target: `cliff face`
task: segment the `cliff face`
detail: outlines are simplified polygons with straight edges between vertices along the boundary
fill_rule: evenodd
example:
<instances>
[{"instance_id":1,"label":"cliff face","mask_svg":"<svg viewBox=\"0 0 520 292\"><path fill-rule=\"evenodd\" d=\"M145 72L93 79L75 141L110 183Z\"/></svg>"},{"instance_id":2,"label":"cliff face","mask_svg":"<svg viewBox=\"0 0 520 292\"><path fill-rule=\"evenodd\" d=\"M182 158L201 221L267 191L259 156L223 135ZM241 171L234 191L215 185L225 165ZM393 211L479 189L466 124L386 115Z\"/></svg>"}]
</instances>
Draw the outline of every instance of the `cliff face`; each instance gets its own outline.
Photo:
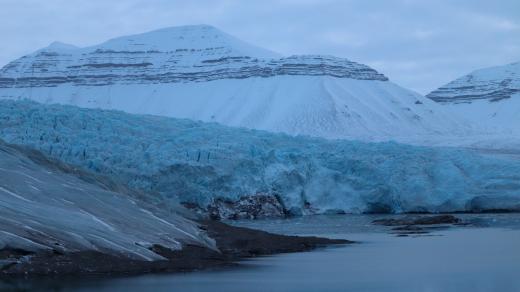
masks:
<instances>
[{"instance_id":1,"label":"cliff face","mask_svg":"<svg viewBox=\"0 0 520 292\"><path fill-rule=\"evenodd\" d=\"M374 80L387 81L385 76L366 66L338 58L325 56L295 56L277 59L258 59L247 56L225 57L214 59L209 58L186 66L176 66L184 57L174 52L122 52L97 50L88 54L67 54L55 52L42 51L33 56L23 58L13 62L1 69L0 88L15 88L54 87L59 85L70 84L74 86L104 86L118 84L146 84L192 82L203 82L224 79L242 79L254 77L272 77L282 75L327 76L364 80Z\"/></svg>"}]
</instances>

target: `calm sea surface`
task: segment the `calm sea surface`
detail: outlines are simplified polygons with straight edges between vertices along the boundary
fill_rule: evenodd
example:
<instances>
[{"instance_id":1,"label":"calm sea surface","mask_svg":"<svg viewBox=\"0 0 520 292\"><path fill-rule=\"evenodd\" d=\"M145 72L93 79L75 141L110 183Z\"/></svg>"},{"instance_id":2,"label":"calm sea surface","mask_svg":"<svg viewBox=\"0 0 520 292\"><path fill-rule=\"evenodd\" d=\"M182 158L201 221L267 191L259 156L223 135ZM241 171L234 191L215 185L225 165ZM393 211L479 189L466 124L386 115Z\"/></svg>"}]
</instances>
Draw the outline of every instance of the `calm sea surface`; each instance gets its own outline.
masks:
<instances>
[{"instance_id":1,"label":"calm sea surface","mask_svg":"<svg viewBox=\"0 0 520 292\"><path fill-rule=\"evenodd\" d=\"M150 275L126 278L106 279L61 279L30 281L16 281L0 283L0 288L35 289L61 291L240 291L472 291L520 291L520 214L486 214L482 215L456 215L474 223L474 227L460 227L438 230L425 236L398 237L389 233L389 228L369 224L372 220L382 216L316 216L286 220L250 221L233 222L237 225L256 228L278 233L296 235L315 235L356 240L358 244L322 249L310 252L272 256L245 261L241 267L225 270L169 275Z\"/></svg>"}]
</instances>

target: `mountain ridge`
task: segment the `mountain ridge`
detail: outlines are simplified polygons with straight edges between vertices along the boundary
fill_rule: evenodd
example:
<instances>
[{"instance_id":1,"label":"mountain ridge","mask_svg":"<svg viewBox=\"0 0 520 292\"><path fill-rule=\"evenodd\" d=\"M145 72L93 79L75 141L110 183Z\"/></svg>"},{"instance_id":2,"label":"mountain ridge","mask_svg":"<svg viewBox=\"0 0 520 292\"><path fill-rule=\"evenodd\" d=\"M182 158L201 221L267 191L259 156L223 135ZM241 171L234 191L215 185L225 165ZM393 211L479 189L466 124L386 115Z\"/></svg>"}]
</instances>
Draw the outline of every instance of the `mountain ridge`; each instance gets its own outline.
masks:
<instances>
[{"instance_id":1,"label":"mountain ridge","mask_svg":"<svg viewBox=\"0 0 520 292\"><path fill-rule=\"evenodd\" d=\"M476 70L449 83L432 92L426 96L442 105L454 115L462 116L466 119L474 124L493 129L495 131L507 131L515 133L520 133L520 123L514 121L520 121L520 62L516 62L501 66L495 66Z\"/></svg>"},{"instance_id":2,"label":"mountain ridge","mask_svg":"<svg viewBox=\"0 0 520 292\"><path fill-rule=\"evenodd\" d=\"M456 102L471 102L472 100L487 99L493 102L503 99L511 98L515 94L520 92L520 62L515 62L504 65L488 67L476 70L466 75L456 79L425 96L437 102L443 103Z\"/></svg>"},{"instance_id":3,"label":"mountain ridge","mask_svg":"<svg viewBox=\"0 0 520 292\"><path fill-rule=\"evenodd\" d=\"M225 125L251 128L298 135L369 140L386 140L401 137L461 133L467 131L464 122L443 113L441 107L420 95L391 83L386 76L367 66L347 59L320 55L273 56L270 51L251 46L211 26L202 25L168 28L137 35L115 38L99 45L76 49L66 46L64 50L54 49L42 50L12 62L0 70L0 98L13 99L29 98L39 102L69 104L85 107L122 110L130 113L151 114L221 123Z\"/></svg>"}]
</instances>

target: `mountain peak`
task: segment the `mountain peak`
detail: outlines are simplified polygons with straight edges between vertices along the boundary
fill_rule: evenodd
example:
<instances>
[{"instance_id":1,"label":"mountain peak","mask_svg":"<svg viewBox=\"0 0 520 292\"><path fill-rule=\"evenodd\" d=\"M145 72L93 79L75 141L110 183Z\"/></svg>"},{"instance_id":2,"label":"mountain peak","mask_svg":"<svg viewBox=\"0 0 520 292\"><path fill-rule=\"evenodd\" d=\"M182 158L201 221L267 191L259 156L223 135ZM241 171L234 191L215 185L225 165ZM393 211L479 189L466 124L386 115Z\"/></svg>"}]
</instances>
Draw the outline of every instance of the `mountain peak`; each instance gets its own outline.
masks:
<instances>
[{"instance_id":1,"label":"mountain peak","mask_svg":"<svg viewBox=\"0 0 520 292\"><path fill-rule=\"evenodd\" d=\"M41 51L46 50L59 51L70 50L74 50L79 48L73 45L57 41L54 41L48 46L41 50Z\"/></svg>"},{"instance_id":2,"label":"mountain peak","mask_svg":"<svg viewBox=\"0 0 520 292\"><path fill-rule=\"evenodd\" d=\"M214 26L206 24L195 24L193 25L189 25L173 26L156 29L150 31L147 33L160 32L171 32L175 33L180 32L197 32L214 31L219 32L223 32Z\"/></svg>"},{"instance_id":3,"label":"mountain peak","mask_svg":"<svg viewBox=\"0 0 520 292\"><path fill-rule=\"evenodd\" d=\"M268 58L279 57L279 55L273 52L250 44L234 37L226 33L211 25L202 24L200 25L192 25L169 27L138 34L120 37L112 39L100 45L93 47L102 50L127 51L158 51L162 52L183 51L198 51L205 50L225 53L232 56L248 56L262 58Z\"/></svg>"},{"instance_id":4,"label":"mountain peak","mask_svg":"<svg viewBox=\"0 0 520 292\"><path fill-rule=\"evenodd\" d=\"M493 129L493 131L504 131L507 133L520 133L520 127L517 121L520 120L520 62L504 65L485 68L474 71L451 82L428 94L427 97L448 107L456 114L477 125L481 125Z\"/></svg>"},{"instance_id":5,"label":"mountain peak","mask_svg":"<svg viewBox=\"0 0 520 292\"><path fill-rule=\"evenodd\" d=\"M483 100L493 102L509 99L520 92L520 62L516 62L501 66L497 66L480 69L472 72L453 81L430 93L427 96L435 101L443 103L469 103L476 101Z\"/></svg>"},{"instance_id":6,"label":"mountain peak","mask_svg":"<svg viewBox=\"0 0 520 292\"><path fill-rule=\"evenodd\" d=\"M347 137L395 136L402 133L427 134L458 129L458 121L452 121L436 111L439 106L426 99L389 82L387 77L368 66L337 57L322 55L299 55L283 57L264 49L253 46L209 25L191 25L165 28L144 33L115 38L99 45L71 51L43 52L13 61L0 71L0 96L17 99L26 97L48 103L67 103L81 106L117 109L133 113L143 113L222 123L228 125L296 134L338 138Z\"/></svg>"}]
</instances>

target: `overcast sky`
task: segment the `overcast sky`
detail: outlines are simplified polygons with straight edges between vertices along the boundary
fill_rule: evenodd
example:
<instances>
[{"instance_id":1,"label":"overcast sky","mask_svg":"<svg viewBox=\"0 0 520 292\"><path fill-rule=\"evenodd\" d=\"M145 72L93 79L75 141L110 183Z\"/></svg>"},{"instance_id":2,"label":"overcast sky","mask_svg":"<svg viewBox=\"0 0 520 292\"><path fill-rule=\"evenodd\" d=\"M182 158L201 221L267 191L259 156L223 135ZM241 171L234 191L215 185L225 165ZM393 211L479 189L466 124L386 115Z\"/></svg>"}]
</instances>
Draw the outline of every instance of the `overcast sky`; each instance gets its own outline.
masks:
<instances>
[{"instance_id":1,"label":"overcast sky","mask_svg":"<svg viewBox=\"0 0 520 292\"><path fill-rule=\"evenodd\" d=\"M47 45L56 40L80 46L93 45L113 37L142 32L164 27L191 24L210 24L251 43L288 55L295 54L326 54L349 58L354 61L367 64L387 75L394 82L422 93L426 93L457 77L479 68L520 61L520 0L297 0L192 0L0 0L0 67L14 59Z\"/></svg>"}]
</instances>

